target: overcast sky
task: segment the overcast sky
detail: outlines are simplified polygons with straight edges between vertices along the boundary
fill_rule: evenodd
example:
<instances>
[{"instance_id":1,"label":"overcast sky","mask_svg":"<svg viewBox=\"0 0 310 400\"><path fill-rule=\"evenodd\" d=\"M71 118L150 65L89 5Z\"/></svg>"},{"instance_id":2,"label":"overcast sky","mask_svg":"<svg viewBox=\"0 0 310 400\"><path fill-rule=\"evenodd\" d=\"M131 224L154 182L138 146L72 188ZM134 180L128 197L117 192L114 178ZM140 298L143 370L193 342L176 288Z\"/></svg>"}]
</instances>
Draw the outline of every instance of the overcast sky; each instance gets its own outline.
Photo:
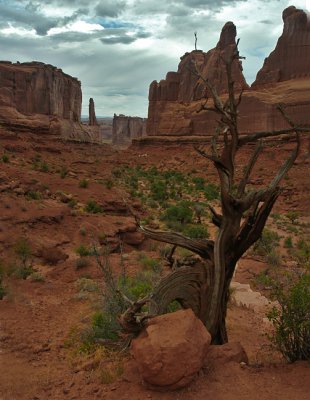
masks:
<instances>
[{"instance_id":1,"label":"overcast sky","mask_svg":"<svg viewBox=\"0 0 310 400\"><path fill-rule=\"evenodd\" d=\"M245 76L248 83L252 83L265 58L275 46L276 42L282 31L282 20L281 15L284 8L291 5L310 11L310 0L219 0L47 0L41 1L19 0L0 0L0 41L1 59L24 62L34 60L52 64L60 68L65 72L78 78L82 82L83 100L83 114L88 114L88 99L94 97L97 116L111 116L115 113L147 117L148 95L149 84L154 80L163 79L169 70L177 70L180 56L194 48L194 31L198 34L197 48L207 51L216 46L222 26L228 21L233 21L237 27L237 34L240 39L240 54L247 57L243 63Z\"/></svg>"}]
</instances>

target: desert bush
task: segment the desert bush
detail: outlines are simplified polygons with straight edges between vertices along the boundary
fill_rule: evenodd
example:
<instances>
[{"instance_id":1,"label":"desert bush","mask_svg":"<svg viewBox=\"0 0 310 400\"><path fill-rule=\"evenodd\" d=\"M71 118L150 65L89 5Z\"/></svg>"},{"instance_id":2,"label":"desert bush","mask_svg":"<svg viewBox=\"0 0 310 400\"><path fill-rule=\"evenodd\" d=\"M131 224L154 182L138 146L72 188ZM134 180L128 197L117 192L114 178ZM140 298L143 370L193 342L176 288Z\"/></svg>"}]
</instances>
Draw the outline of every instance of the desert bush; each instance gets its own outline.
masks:
<instances>
[{"instance_id":1,"label":"desert bush","mask_svg":"<svg viewBox=\"0 0 310 400\"><path fill-rule=\"evenodd\" d=\"M195 186L196 190L203 191L205 188L205 179L202 177L194 177L192 180Z\"/></svg>"},{"instance_id":2,"label":"desert bush","mask_svg":"<svg viewBox=\"0 0 310 400\"><path fill-rule=\"evenodd\" d=\"M209 238L209 234L208 229L206 226L200 224L198 225L194 225L190 224L192 225L187 225L183 230L183 234L188 237L194 239L207 239Z\"/></svg>"},{"instance_id":3,"label":"desert bush","mask_svg":"<svg viewBox=\"0 0 310 400\"><path fill-rule=\"evenodd\" d=\"M216 184L210 183L209 183L205 186L204 191L204 192L206 199L210 201L219 199L220 195L219 188Z\"/></svg>"},{"instance_id":4,"label":"desert bush","mask_svg":"<svg viewBox=\"0 0 310 400\"><path fill-rule=\"evenodd\" d=\"M288 211L290 212L286 213L286 217L289 219L292 224L295 224L298 219L299 215L297 211Z\"/></svg>"},{"instance_id":5,"label":"desert bush","mask_svg":"<svg viewBox=\"0 0 310 400\"><path fill-rule=\"evenodd\" d=\"M92 200L91 200L87 202L85 207L85 211L91 213L95 214L102 213L103 213L103 209L96 201Z\"/></svg>"},{"instance_id":6,"label":"desert bush","mask_svg":"<svg viewBox=\"0 0 310 400\"><path fill-rule=\"evenodd\" d=\"M92 253L91 249L90 249L86 246L83 244L79 245L75 250L75 252L81 257L85 257L91 255Z\"/></svg>"},{"instance_id":7,"label":"desert bush","mask_svg":"<svg viewBox=\"0 0 310 400\"><path fill-rule=\"evenodd\" d=\"M291 236L287 237L284 241L284 247L287 248L292 248L293 246L293 244L292 237Z\"/></svg>"},{"instance_id":8,"label":"desert bush","mask_svg":"<svg viewBox=\"0 0 310 400\"><path fill-rule=\"evenodd\" d=\"M31 190L26 193L26 198L30 200L40 200L42 199L42 195L39 191L35 191Z\"/></svg>"},{"instance_id":9,"label":"desert bush","mask_svg":"<svg viewBox=\"0 0 310 400\"><path fill-rule=\"evenodd\" d=\"M14 274L17 278L24 279L25 279L34 272L32 265L32 261L31 258L32 254L32 250L28 241L26 238L19 238L14 247L14 251L17 257L17 263L15 266L14 270Z\"/></svg>"},{"instance_id":10,"label":"desert bush","mask_svg":"<svg viewBox=\"0 0 310 400\"><path fill-rule=\"evenodd\" d=\"M274 250L274 248L278 246L280 237L277 233L267 228L265 228L259 240L254 244L253 249L255 254L262 256L266 256Z\"/></svg>"},{"instance_id":11,"label":"desert bush","mask_svg":"<svg viewBox=\"0 0 310 400\"><path fill-rule=\"evenodd\" d=\"M7 154L3 154L1 158L3 163L9 163L9 156Z\"/></svg>"},{"instance_id":12,"label":"desert bush","mask_svg":"<svg viewBox=\"0 0 310 400\"><path fill-rule=\"evenodd\" d=\"M267 315L269 319L272 323L275 329L271 339L277 348L289 362L293 362L299 360L310 360L310 274L303 274L297 280L293 280L289 287L285 287L277 282L274 282L273 291L275 297L279 303L280 307L274 307Z\"/></svg>"},{"instance_id":13,"label":"desert bush","mask_svg":"<svg viewBox=\"0 0 310 400\"><path fill-rule=\"evenodd\" d=\"M144 268L154 270L152 271L158 272L161 268L160 263L159 261L148 256L145 253L141 252L140 251L137 258L139 262Z\"/></svg>"},{"instance_id":14,"label":"desert bush","mask_svg":"<svg viewBox=\"0 0 310 400\"><path fill-rule=\"evenodd\" d=\"M34 282L44 282L45 280L45 278L41 273L37 272L33 272L30 276L30 280Z\"/></svg>"},{"instance_id":15,"label":"desert bush","mask_svg":"<svg viewBox=\"0 0 310 400\"><path fill-rule=\"evenodd\" d=\"M192 221L193 213L192 209L190 207L188 202L183 201L178 203L167 208L164 213L162 219L168 222L173 222L179 222L180 224L184 224L189 223Z\"/></svg>"},{"instance_id":16,"label":"desert bush","mask_svg":"<svg viewBox=\"0 0 310 400\"><path fill-rule=\"evenodd\" d=\"M84 178L80 180L79 183L79 187L82 188L88 188L89 184L88 180Z\"/></svg>"},{"instance_id":17,"label":"desert bush","mask_svg":"<svg viewBox=\"0 0 310 400\"><path fill-rule=\"evenodd\" d=\"M293 256L301 266L308 267L310 266L310 242L304 239L300 239L297 243L297 248L292 249L291 253Z\"/></svg>"}]
</instances>

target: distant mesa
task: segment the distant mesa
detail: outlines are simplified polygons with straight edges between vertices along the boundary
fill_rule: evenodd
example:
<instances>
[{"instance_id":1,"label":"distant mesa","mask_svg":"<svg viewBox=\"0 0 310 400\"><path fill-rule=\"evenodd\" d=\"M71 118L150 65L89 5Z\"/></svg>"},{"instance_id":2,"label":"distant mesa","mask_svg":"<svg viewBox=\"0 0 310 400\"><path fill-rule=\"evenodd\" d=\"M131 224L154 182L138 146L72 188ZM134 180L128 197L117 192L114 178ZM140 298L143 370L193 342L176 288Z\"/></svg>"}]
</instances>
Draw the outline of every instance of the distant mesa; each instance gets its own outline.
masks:
<instances>
[{"instance_id":1,"label":"distant mesa","mask_svg":"<svg viewBox=\"0 0 310 400\"><path fill-rule=\"evenodd\" d=\"M132 139L144 137L146 134L146 119L139 117L132 117L121 114L117 115L115 113L113 118L112 139L112 144L119 144L123 145L131 143Z\"/></svg>"},{"instance_id":2,"label":"distant mesa","mask_svg":"<svg viewBox=\"0 0 310 400\"><path fill-rule=\"evenodd\" d=\"M277 103L286 103L289 109L299 123L306 123L310 110L310 23L305 12L292 6L284 10L283 15L284 27L275 49L265 61L263 66L251 88L247 84L243 75L241 61L235 60L232 67L232 71L236 92L244 90L242 101L239 110L239 126L241 132L246 133L256 131L280 129L287 127L286 123L280 115L276 108ZM206 53L200 50L195 50L182 56L177 72L168 72L164 80L151 82L149 90L149 103L147 129L147 136L168 136L172 137L191 136L212 136L217 123L215 114L209 111L197 112L200 107L202 99L208 97L204 82L200 79L199 75L208 80L215 86L219 94L224 98L227 92L227 79L224 61L235 47L236 39L236 26L231 22L227 22L222 29L219 41L216 47ZM192 72L197 69L198 75Z\"/></svg>"}]
</instances>

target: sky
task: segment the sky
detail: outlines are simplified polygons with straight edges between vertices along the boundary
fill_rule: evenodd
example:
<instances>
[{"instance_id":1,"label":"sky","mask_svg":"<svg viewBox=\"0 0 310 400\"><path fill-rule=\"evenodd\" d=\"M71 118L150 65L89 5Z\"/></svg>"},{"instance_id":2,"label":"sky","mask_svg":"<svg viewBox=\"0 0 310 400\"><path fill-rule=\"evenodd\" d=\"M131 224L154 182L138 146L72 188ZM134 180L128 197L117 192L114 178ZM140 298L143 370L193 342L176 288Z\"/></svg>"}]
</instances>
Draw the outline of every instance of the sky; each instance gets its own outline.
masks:
<instances>
[{"instance_id":1,"label":"sky","mask_svg":"<svg viewBox=\"0 0 310 400\"><path fill-rule=\"evenodd\" d=\"M239 48L241 55L247 57L243 62L244 73L248 84L252 83L264 60L274 48L283 28L282 12L289 4L310 11L310 0L116 0L46 0L42 1L20 0L0 0L0 43L1 59L16 62L39 61L57 66L66 73L78 78L82 82L83 101L82 114L88 115L88 102L90 97L94 98L97 116L111 116L115 113L143 117L147 116L149 86L152 81L164 79L168 71L176 71L181 55L194 49L194 31L198 37L197 48L206 51L216 46L222 26L228 21L233 21L237 27L237 35L240 39Z\"/></svg>"}]
</instances>

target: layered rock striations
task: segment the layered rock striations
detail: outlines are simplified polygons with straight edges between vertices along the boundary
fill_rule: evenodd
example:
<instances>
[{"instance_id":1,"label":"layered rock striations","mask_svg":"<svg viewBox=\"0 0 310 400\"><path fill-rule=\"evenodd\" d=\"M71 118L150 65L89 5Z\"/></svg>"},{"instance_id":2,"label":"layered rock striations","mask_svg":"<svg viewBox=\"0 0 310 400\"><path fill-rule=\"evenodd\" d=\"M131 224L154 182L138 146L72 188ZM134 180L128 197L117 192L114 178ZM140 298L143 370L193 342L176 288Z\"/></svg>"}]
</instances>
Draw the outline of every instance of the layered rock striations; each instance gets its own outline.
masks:
<instances>
[{"instance_id":1,"label":"layered rock striations","mask_svg":"<svg viewBox=\"0 0 310 400\"><path fill-rule=\"evenodd\" d=\"M0 64L0 126L4 129L15 132L26 132L54 134L67 139L73 139L89 141L95 139L92 131L85 128L80 122L82 99L81 84L79 80L66 74L60 69L40 62L20 63L13 63L3 60Z\"/></svg>"},{"instance_id":2,"label":"layered rock striations","mask_svg":"<svg viewBox=\"0 0 310 400\"><path fill-rule=\"evenodd\" d=\"M114 114L113 122L112 135L112 144L127 144L131 143L132 139L136 138L140 138L146 135L146 118L134 117L126 116L121 114L119 115Z\"/></svg>"},{"instance_id":3,"label":"layered rock striations","mask_svg":"<svg viewBox=\"0 0 310 400\"><path fill-rule=\"evenodd\" d=\"M55 67L38 62L24 63L19 63L13 64L9 62L0 62L0 106L14 107L18 112L25 114L34 114L53 115L76 122L80 122L82 95L80 82L76 79L62 72L62 70Z\"/></svg>"},{"instance_id":4,"label":"layered rock striations","mask_svg":"<svg viewBox=\"0 0 310 400\"><path fill-rule=\"evenodd\" d=\"M305 12L292 6L283 11L284 29L275 49L266 60L253 85L250 89L244 79L240 62L235 61L232 69L236 92L244 90L243 98L239 108L239 124L240 132L246 133L256 131L282 129L288 126L277 110L277 104L283 103L287 104L289 114L293 116L298 123L309 123L310 105L309 93L310 87L310 38L309 21ZM209 111L197 112L201 105L201 101L207 95L204 84L199 77L191 72L194 63L200 75L212 82L224 100L226 95L227 79L223 60L235 46L236 29L233 23L229 22L222 29L219 42L215 48L206 53L197 50L185 54L182 58L177 72L169 72L164 80L151 83L149 93L149 105L147 129L147 136L206 136L213 135L217 122L217 115Z\"/></svg>"},{"instance_id":5,"label":"layered rock striations","mask_svg":"<svg viewBox=\"0 0 310 400\"><path fill-rule=\"evenodd\" d=\"M302 10L292 6L284 9L282 16L284 24L283 32L277 43L275 48L265 60L262 68L258 73L255 81L251 86L255 88L261 85L285 81L292 79L310 77L310 20L308 14Z\"/></svg>"}]
</instances>

